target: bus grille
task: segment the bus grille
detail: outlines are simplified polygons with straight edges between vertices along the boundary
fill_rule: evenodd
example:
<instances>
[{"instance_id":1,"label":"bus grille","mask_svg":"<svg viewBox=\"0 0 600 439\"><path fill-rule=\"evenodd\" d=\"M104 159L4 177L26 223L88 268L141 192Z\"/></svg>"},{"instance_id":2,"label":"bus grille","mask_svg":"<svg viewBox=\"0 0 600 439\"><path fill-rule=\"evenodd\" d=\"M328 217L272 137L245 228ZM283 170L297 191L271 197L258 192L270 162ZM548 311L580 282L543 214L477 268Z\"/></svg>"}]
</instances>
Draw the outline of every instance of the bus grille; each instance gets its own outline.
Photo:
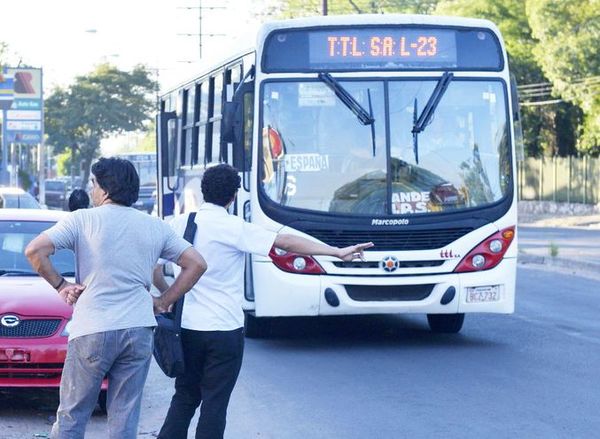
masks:
<instances>
[{"instance_id":1,"label":"bus grille","mask_svg":"<svg viewBox=\"0 0 600 439\"><path fill-rule=\"evenodd\" d=\"M435 284L425 284L423 285L405 285L383 286L361 285L345 285L346 292L350 298L356 301L413 301L422 300L429 296L434 288Z\"/></svg>"},{"instance_id":2,"label":"bus grille","mask_svg":"<svg viewBox=\"0 0 600 439\"><path fill-rule=\"evenodd\" d=\"M372 249L376 251L395 250L399 251L410 250L424 250L437 249L445 246L451 243L472 231L472 228L454 228L450 229L430 230L394 231L354 231L348 230L344 231L334 230L305 230L306 233L332 246L340 247L344 247L364 242L373 242L376 246Z\"/></svg>"},{"instance_id":3,"label":"bus grille","mask_svg":"<svg viewBox=\"0 0 600 439\"><path fill-rule=\"evenodd\" d=\"M30 320L22 320L18 326L14 327L10 327L0 326L0 337L8 337L12 338L25 337L46 337L55 333L60 325L61 319L47 319L43 320L39 319L32 319Z\"/></svg>"}]
</instances>

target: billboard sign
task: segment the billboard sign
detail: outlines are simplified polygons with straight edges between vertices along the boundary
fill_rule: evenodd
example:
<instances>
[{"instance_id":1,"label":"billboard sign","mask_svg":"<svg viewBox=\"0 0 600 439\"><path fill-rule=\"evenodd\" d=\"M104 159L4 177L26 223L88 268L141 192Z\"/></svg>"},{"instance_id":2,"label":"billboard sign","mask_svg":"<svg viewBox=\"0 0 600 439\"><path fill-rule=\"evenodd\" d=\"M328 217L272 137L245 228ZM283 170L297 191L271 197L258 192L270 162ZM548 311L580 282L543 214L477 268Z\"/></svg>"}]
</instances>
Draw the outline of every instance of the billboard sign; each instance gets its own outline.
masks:
<instances>
[{"instance_id":1,"label":"billboard sign","mask_svg":"<svg viewBox=\"0 0 600 439\"><path fill-rule=\"evenodd\" d=\"M6 73L0 72L0 110L5 110L11 108L14 98L14 80L12 76Z\"/></svg>"},{"instance_id":2,"label":"billboard sign","mask_svg":"<svg viewBox=\"0 0 600 439\"><path fill-rule=\"evenodd\" d=\"M9 142L31 144L41 143L43 135L43 101L42 78L42 70L37 68L4 68L4 78L11 78L12 91L11 92L12 104L8 107L2 107L5 111L4 115L6 140Z\"/></svg>"}]
</instances>

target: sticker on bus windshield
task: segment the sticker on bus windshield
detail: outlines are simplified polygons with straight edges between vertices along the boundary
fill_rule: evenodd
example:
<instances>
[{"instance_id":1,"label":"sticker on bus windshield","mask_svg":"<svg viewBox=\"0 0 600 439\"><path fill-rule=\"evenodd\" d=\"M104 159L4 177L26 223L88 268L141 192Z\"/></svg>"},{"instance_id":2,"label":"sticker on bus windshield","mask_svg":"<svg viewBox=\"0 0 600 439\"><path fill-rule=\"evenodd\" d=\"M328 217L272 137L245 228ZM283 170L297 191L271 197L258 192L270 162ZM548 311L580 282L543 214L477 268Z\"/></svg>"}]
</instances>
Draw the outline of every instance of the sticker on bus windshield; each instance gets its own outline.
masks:
<instances>
[{"instance_id":1,"label":"sticker on bus windshield","mask_svg":"<svg viewBox=\"0 0 600 439\"><path fill-rule=\"evenodd\" d=\"M392 214L404 214L425 213L430 211L428 207L429 199L429 192L419 192L413 191L411 192L406 192L392 193Z\"/></svg>"},{"instance_id":2,"label":"sticker on bus windshield","mask_svg":"<svg viewBox=\"0 0 600 439\"><path fill-rule=\"evenodd\" d=\"M306 83L302 82L298 84L298 104L300 107L323 106L335 106L336 102L334 93L322 83Z\"/></svg>"},{"instance_id":3,"label":"sticker on bus windshield","mask_svg":"<svg viewBox=\"0 0 600 439\"><path fill-rule=\"evenodd\" d=\"M285 154L285 170L288 172L315 172L329 169L329 155L311 154Z\"/></svg>"}]
</instances>

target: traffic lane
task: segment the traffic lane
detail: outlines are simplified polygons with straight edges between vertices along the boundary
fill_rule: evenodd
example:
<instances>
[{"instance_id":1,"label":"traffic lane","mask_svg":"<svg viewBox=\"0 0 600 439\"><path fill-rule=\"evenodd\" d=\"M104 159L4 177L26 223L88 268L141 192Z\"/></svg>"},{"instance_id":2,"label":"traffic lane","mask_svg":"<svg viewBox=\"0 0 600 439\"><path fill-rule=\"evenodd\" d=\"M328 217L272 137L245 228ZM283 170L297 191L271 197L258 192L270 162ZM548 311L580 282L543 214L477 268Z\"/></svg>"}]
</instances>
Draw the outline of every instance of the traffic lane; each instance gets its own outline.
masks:
<instances>
[{"instance_id":1,"label":"traffic lane","mask_svg":"<svg viewBox=\"0 0 600 439\"><path fill-rule=\"evenodd\" d=\"M243 370L233 398L229 416L228 437L296 438L353 438L376 437L390 438L439 437L451 438L510 437L592 437L600 426L600 386L596 371L600 356L597 317L600 305L598 281L519 267L517 310L514 315L468 315L460 335L434 335L429 332L423 316L336 318L317 322L305 319L285 326L280 336L270 340L248 340ZM566 300L565 291L576 300Z\"/></svg>"},{"instance_id":2,"label":"traffic lane","mask_svg":"<svg viewBox=\"0 0 600 439\"><path fill-rule=\"evenodd\" d=\"M247 340L244 365L230 404L226 434L227 439L250 438L406 438L411 437L478 438L484 435L494 437L592 437L600 426L600 395L597 377L600 332L596 320L600 306L599 281L519 267L517 289L517 312L513 315L468 315L460 335L436 335L429 332L424 316L362 316L319 319L290 319L276 322L276 334L267 340ZM138 438L154 438L164 419L173 390L173 380L166 378L153 362L144 392ZM30 406L9 409L0 401L0 423L5 426L0 435L10 433L9 438L31 437L35 433L49 431L48 417L55 413ZM104 439L106 435L106 417L95 414L88 425L87 439ZM193 439L197 414L187 437ZM565 291L569 292L570 300L565 300Z\"/></svg>"},{"instance_id":3,"label":"traffic lane","mask_svg":"<svg viewBox=\"0 0 600 439\"><path fill-rule=\"evenodd\" d=\"M542 256L550 256L550 247L552 243L557 246L559 257L579 259L589 262L595 262L600 263L600 229L562 228L536 227L519 225L518 230L519 248L527 253Z\"/></svg>"}]
</instances>

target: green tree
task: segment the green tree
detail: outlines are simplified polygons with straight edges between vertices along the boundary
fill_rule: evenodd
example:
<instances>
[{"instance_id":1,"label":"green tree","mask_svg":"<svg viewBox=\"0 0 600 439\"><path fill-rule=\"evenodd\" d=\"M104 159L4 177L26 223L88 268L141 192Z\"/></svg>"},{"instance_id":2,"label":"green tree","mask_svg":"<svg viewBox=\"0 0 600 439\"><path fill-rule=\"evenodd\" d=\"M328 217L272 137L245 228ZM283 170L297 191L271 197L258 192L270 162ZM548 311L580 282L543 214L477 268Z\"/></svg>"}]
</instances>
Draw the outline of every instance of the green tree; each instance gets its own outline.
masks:
<instances>
[{"instance_id":1,"label":"green tree","mask_svg":"<svg viewBox=\"0 0 600 439\"><path fill-rule=\"evenodd\" d=\"M138 145L139 146L135 149L140 152L157 152L156 137L156 124L154 119L149 125L146 131L144 136Z\"/></svg>"},{"instance_id":2,"label":"green tree","mask_svg":"<svg viewBox=\"0 0 600 439\"><path fill-rule=\"evenodd\" d=\"M439 0L328 0L328 14L332 15L347 14L356 14L375 13L379 14L388 13L417 13L422 14L431 13L434 9ZM316 15L321 15L322 11L322 0L280 0L278 9L283 17L288 18Z\"/></svg>"},{"instance_id":3,"label":"green tree","mask_svg":"<svg viewBox=\"0 0 600 439\"><path fill-rule=\"evenodd\" d=\"M549 82L543 71L533 54L538 43L533 34L526 12L526 5L524 0L441 0L435 10L435 14L489 19L497 25L502 34L509 58L510 71L515 75L518 84L532 84ZM552 105L521 107L523 122L524 137L526 156L550 155L567 155L576 152L575 133L577 129L578 117L578 108L566 103Z\"/></svg>"},{"instance_id":4,"label":"green tree","mask_svg":"<svg viewBox=\"0 0 600 439\"><path fill-rule=\"evenodd\" d=\"M535 58L541 66L546 76L551 80L556 94L580 107L584 115L582 134L579 139L578 149L583 153L600 154L600 148L600 64L600 52L598 42L600 38L600 2L596 0L527 0L526 11L534 36L538 41L533 51Z\"/></svg>"},{"instance_id":5,"label":"green tree","mask_svg":"<svg viewBox=\"0 0 600 439\"><path fill-rule=\"evenodd\" d=\"M154 92L156 84L151 78L151 72L142 66L138 66L131 72L122 71L109 64L102 64L87 76L76 77L74 84L67 88L56 88L45 102L45 129L48 136L48 143L54 146L54 151L59 153L70 147L75 164L83 167L85 173L83 182L88 180L91 162L99 156L101 140L109 135L143 129L150 119L149 114L154 108Z\"/></svg>"}]
</instances>

